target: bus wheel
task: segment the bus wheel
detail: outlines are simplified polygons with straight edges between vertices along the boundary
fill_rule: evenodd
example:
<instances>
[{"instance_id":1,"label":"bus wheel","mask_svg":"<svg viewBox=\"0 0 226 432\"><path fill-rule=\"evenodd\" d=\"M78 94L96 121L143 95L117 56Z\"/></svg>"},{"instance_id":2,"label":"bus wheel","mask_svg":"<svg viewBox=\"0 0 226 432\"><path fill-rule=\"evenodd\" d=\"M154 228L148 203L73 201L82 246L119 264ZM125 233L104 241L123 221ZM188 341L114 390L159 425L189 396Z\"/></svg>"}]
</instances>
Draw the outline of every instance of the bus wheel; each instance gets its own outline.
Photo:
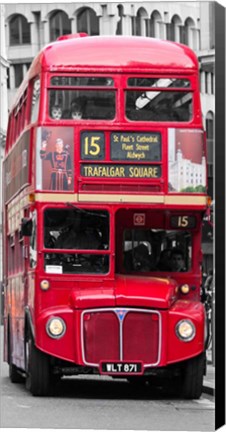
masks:
<instances>
[{"instance_id":1,"label":"bus wheel","mask_svg":"<svg viewBox=\"0 0 226 432\"><path fill-rule=\"evenodd\" d=\"M26 375L26 388L31 392L33 396L45 396L49 395L50 391L50 366L49 357L44 353L37 349L34 343L32 336L30 335L27 340L25 344L25 353Z\"/></svg>"},{"instance_id":2,"label":"bus wheel","mask_svg":"<svg viewBox=\"0 0 226 432\"><path fill-rule=\"evenodd\" d=\"M203 378L205 367L205 353L198 356L187 361L184 365L182 371L182 397L189 399L199 399L202 393L203 382Z\"/></svg>"}]
</instances>

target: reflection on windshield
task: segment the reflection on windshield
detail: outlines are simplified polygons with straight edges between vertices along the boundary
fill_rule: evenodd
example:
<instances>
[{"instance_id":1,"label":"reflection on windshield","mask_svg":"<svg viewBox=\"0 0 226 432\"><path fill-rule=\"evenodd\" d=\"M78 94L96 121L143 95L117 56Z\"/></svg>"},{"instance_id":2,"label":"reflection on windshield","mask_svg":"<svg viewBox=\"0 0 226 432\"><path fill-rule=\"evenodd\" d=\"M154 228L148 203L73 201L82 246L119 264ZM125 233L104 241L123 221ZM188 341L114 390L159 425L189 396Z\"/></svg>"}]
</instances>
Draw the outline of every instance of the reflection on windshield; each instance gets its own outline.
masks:
<instances>
[{"instance_id":1,"label":"reflection on windshield","mask_svg":"<svg viewBox=\"0 0 226 432\"><path fill-rule=\"evenodd\" d=\"M137 77L135 78L129 78L128 81L128 85L132 87L160 87L164 88L165 87L178 88L189 87L191 82L187 79L167 78L146 78Z\"/></svg>"},{"instance_id":2,"label":"reflection on windshield","mask_svg":"<svg viewBox=\"0 0 226 432\"><path fill-rule=\"evenodd\" d=\"M192 111L192 95L190 92L180 91L181 92L173 91L148 91L144 92L140 90L138 91L126 91L126 115L130 120L141 121L188 121L191 119Z\"/></svg>"}]
</instances>

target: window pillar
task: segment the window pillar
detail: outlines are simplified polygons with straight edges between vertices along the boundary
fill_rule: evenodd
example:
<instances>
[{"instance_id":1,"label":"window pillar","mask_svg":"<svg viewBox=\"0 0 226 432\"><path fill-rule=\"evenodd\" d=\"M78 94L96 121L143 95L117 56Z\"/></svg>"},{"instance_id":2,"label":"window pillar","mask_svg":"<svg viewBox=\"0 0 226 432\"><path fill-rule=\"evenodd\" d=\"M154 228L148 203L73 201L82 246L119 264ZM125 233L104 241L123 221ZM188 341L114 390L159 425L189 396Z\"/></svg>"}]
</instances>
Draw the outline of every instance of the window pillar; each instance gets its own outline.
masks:
<instances>
[{"instance_id":1,"label":"window pillar","mask_svg":"<svg viewBox=\"0 0 226 432\"><path fill-rule=\"evenodd\" d=\"M22 68L23 70L23 78L24 78L27 72L27 68L26 64L23 64Z\"/></svg>"},{"instance_id":2,"label":"window pillar","mask_svg":"<svg viewBox=\"0 0 226 432\"><path fill-rule=\"evenodd\" d=\"M174 24L175 26L175 42L178 42L179 44L180 40L180 26L178 24Z\"/></svg>"},{"instance_id":3,"label":"window pillar","mask_svg":"<svg viewBox=\"0 0 226 432\"><path fill-rule=\"evenodd\" d=\"M111 34L115 35L116 34L117 26L117 16L103 16L103 15L99 17L99 21L100 35L107 35Z\"/></svg>"},{"instance_id":4,"label":"window pillar","mask_svg":"<svg viewBox=\"0 0 226 432\"><path fill-rule=\"evenodd\" d=\"M205 94L205 73L206 72L202 71L200 73L200 89L202 94Z\"/></svg>"},{"instance_id":5,"label":"window pillar","mask_svg":"<svg viewBox=\"0 0 226 432\"><path fill-rule=\"evenodd\" d=\"M131 16L127 15L126 15L122 17L122 34L125 35L130 35L128 36L132 35L132 23Z\"/></svg>"},{"instance_id":6,"label":"window pillar","mask_svg":"<svg viewBox=\"0 0 226 432\"><path fill-rule=\"evenodd\" d=\"M48 44L50 40L49 24L49 20L45 20L44 22L43 20L43 32L41 32L42 44L42 46Z\"/></svg>"},{"instance_id":7,"label":"window pillar","mask_svg":"<svg viewBox=\"0 0 226 432\"><path fill-rule=\"evenodd\" d=\"M10 84L10 88L11 90L15 89L15 74L14 65L11 65L9 68Z\"/></svg>"},{"instance_id":8,"label":"window pillar","mask_svg":"<svg viewBox=\"0 0 226 432\"><path fill-rule=\"evenodd\" d=\"M211 94L211 72L208 72L207 77L207 93L210 94Z\"/></svg>"},{"instance_id":9,"label":"window pillar","mask_svg":"<svg viewBox=\"0 0 226 432\"><path fill-rule=\"evenodd\" d=\"M76 17L73 17L71 20L71 30L72 34L76 34L77 32L77 21Z\"/></svg>"}]
</instances>

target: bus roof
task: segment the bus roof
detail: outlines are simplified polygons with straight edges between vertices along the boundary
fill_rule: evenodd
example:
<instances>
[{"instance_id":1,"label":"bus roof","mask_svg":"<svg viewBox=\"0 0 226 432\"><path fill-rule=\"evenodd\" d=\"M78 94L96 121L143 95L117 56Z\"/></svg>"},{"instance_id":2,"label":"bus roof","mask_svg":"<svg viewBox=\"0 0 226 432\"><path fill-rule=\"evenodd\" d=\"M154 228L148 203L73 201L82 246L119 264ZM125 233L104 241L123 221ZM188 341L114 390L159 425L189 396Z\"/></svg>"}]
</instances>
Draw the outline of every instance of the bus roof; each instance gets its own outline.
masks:
<instances>
[{"instance_id":1,"label":"bus roof","mask_svg":"<svg viewBox=\"0 0 226 432\"><path fill-rule=\"evenodd\" d=\"M43 49L41 53L41 63L43 68L49 70L64 70L69 68L94 69L114 70L117 71L121 68L125 68L135 72L136 71L142 72L146 69L154 69L159 71L159 68L164 67L175 70L181 69L192 70L197 69L197 60L194 53L189 47L172 42L155 39L156 38L121 36L87 36L87 37L63 39L50 44Z\"/></svg>"},{"instance_id":2,"label":"bus roof","mask_svg":"<svg viewBox=\"0 0 226 432\"><path fill-rule=\"evenodd\" d=\"M198 61L196 55L188 46L169 41L166 41L154 38L133 36L88 36L76 34L78 35L66 35L62 37L57 41L45 46L35 58L18 93L17 102L25 87L27 81L36 75L41 71L64 72L84 72L115 73L119 72L138 73L153 72L158 74L162 72L172 73L191 73L198 70Z\"/></svg>"}]
</instances>

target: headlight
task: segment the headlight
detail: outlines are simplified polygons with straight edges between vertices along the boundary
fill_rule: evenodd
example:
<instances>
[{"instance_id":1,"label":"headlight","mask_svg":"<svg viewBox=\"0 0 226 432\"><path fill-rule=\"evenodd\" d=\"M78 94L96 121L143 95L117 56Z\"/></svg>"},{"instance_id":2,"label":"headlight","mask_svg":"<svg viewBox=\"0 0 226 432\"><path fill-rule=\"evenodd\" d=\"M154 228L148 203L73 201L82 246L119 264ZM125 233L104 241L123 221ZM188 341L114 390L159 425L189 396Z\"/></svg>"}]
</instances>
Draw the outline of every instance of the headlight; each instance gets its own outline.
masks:
<instances>
[{"instance_id":1,"label":"headlight","mask_svg":"<svg viewBox=\"0 0 226 432\"><path fill-rule=\"evenodd\" d=\"M62 318L56 317L50 318L46 325L46 330L49 336L53 338L59 338L63 336L66 330L66 325Z\"/></svg>"},{"instance_id":2,"label":"headlight","mask_svg":"<svg viewBox=\"0 0 226 432\"><path fill-rule=\"evenodd\" d=\"M190 288L188 284L184 284L180 286L180 290L182 294L188 294L190 290Z\"/></svg>"},{"instance_id":3,"label":"headlight","mask_svg":"<svg viewBox=\"0 0 226 432\"><path fill-rule=\"evenodd\" d=\"M196 331L195 328L194 324L189 320L182 320L178 322L176 326L176 333L179 339L180 339L187 342L187 341L191 341L195 336Z\"/></svg>"},{"instance_id":4,"label":"headlight","mask_svg":"<svg viewBox=\"0 0 226 432\"><path fill-rule=\"evenodd\" d=\"M40 285L41 289L45 291L49 289L50 286L49 281L45 280L42 280L40 283Z\"/></svg>"}]
</instances>

